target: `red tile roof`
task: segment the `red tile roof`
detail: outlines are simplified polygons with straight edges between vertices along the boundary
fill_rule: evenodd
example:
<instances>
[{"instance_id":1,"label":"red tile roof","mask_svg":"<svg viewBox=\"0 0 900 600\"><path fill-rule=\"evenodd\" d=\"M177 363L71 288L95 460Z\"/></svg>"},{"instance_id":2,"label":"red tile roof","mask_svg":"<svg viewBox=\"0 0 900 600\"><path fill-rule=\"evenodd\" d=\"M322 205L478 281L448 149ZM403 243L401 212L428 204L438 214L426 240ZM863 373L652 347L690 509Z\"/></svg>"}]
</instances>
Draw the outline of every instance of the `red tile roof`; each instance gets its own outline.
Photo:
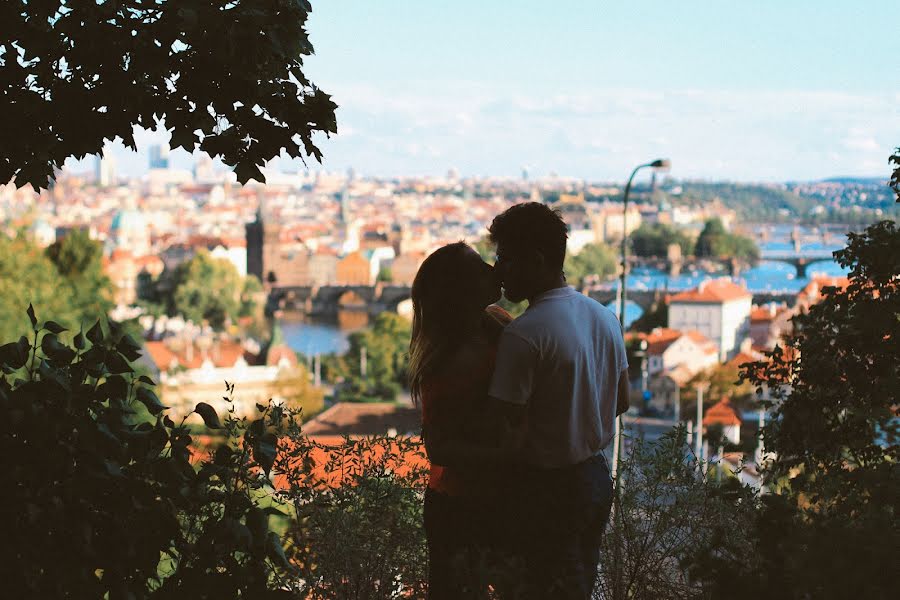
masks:
<instances>
[{"instance_id":1,"label":"red tile roof","mask_svg":"<svg viewBox=\"0 0 900 600\"><path fill-rule=\"evenodd\" d=\"M303 432L309 435L321 436L326 435L386 435L390 429L394 429L399 435L418 431L421 426L421 418L418 408L389 402L362 403L339 402L303 425Z\"/></svg>"},{"instance_id":2,"label":"red tile roof","mask_svg":"<svg viewBox=\"0 0 900 600\"><path fill-rule=\"evenodd\" d=\"M703 420L703 426L716 425L738 425L742 422L737 412L731 404L730 398L725 397L707 410Z\"/></svg>"},{"instance_id":3,"label":"red tile roof","mask_svg":"<svg viewBox=\"0 0 900 600\"><path fill-rule=\"evenodd\" d=\"M246 352L238 342L232 341L219 341L205 354L195 346L190 357L184 349L175 350L162 341L147 341L146 346L152 360L161 371L167 371L174 360L178 365L188 369L200 368L207 356L215 367L232 367L242 356L249 364L253 363L255 357Z\"/></svg>"},{"instance_id":4,"label":"red tile roof","mask_svg":"<svg viewBox=\"0 0 900 600\"><path fill-rule=\"evenodd\" d=\"M678 330L666 328L657 328L650 332L645 338L647 342L647 351L648 355L658 355L663 353L666 349L683 336L682 332Z\"/></svg>"},{"instance_id":5,"label":"red tile roof","mask_svg":"<svg viewBox=\"0 0 900 600\"><path fill-rule=\"evenodd\" d=\"M721 278L703 281L698 287L675 295L671 297L670 302L691 303L721 303L748 298L752 298L752 295L747 289L740 285L734 283L726 278Z\"/></svg>"},{"instance_id":6,"label":"red tile roof","mask_svg":"<svg viewBox=\"0 0 900 600\"><path fill-rule=\"evenodd\" d=\"M798 293L798 298L807 300L813 302L817 301L822 295L822 289L826 287L835 287L843 289L849 286L849 278L842 276L824 276L821 275L813 277L809 283Z\"/></svg>"}]
</instances>

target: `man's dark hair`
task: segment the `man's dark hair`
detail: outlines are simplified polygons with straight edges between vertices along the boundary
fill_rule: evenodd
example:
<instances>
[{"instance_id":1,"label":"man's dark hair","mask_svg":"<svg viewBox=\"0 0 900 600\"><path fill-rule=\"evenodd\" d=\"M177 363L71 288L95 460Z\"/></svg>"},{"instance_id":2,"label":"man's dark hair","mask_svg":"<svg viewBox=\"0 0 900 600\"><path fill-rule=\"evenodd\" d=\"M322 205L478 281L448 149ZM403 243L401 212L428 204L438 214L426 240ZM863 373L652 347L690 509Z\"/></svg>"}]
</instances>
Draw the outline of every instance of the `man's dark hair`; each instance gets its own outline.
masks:
<instances>
[{"instance_id":1,"label":"man's dark hair","mask_svg":"<svg viewBox=\"0 0 900 600\"><path fill-rule=\"evenodd\" d=\"M493 219L489 229L491 242L509 249L516 254L532 250L541 252L550 266L562 269L565 257L568 227L557 210L553 210L540 202L528 202L514 205Z\"/></svg>"}]
</instances>

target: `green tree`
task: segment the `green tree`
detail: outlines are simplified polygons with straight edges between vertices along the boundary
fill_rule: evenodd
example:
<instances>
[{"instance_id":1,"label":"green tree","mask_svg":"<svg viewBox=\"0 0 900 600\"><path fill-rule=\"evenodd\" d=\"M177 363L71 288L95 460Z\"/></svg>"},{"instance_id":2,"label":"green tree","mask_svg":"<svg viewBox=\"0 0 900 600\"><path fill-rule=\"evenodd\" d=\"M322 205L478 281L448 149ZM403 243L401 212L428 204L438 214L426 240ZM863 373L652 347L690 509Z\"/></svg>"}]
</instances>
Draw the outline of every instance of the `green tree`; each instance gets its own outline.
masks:
<instances>
[{"instance_id":1,"label":"green tree","mask_svg":"<svg viewBox=\"0 0 900 600\"><path fill-rule=\"evenodd\" d=\"M900 203L900 148L896 148L895 152L889 159L889 164L893 164L894 168L891 176L890 185L894 192L897 198L896 202Z\"/></svg>"},{"instance_id":2,"label":"green tree","mask_svg":"<svg viewBox=\"0 0 900 600\"><path fill-rule=\"evenodd\" d=\"M0 552L0 571L6 596L21 598L102 598L269 597L269 593L298 587L283 579L291 571L278 535L269 530L269 515L257 500L277 457L277 433L296 426L293 414L269 403L255 421L227 417L223 425L211 406L200 402L193 411L208 428L224 433L222 444L206 460L192 461L193 440L184 421L175 426L158 399L151 379L133 373L130 363L140 356L138 343L114 323L106 332L99 322L68 347L58 340L63 328L54 320L41 324L29 306L30 336L0 346L0 423L0 452L6 458L4 502L0 511L4 524L4 543Z\"/></svg>"},{"instance_id":3,"label":"green tree","mask_svg":"<svg viewBox=\"0 0 900 600\"><path fill-rule=\"evenodd\" d=\"M900 543L900 473L897 408L900 403L900 231L893 221L882 221L860 234L850 234L847 248L835 253L837 261L851 271L847 289L827 289L823 299L794 320L796 334L762 361L749 365L743 376L761 391L768 390L763 402L772 411L763 432L767 457L763 478L772 493L762 497L754 527L755 561L733 560L712 548L699 572L715 596L726 593L733 598L892 598L896 593L894 558ZM733 586L735 579L742 582L738 589Z\"/></svg>"},{"instance_id":4,"label":"green tree","mask_svg":"<svg viewBox=\"0 0 900 600\"><path fill-rule=\"evenodd\" d=\"M235 321L242 307L241 294L246 285L235 267L227 260L212 257L207 251L202 250L191 259L177 267L175 274L175 285L171 300L172 304L171 308L175 313L183 315L186 319L199 323L204 320L208 321L213 328L220 329L229 321Z\"/></svg>"},{"instance_id":5,"label":"green tree","mask_svg":"<svg viewBox=\"0 0 900 600\"><path fill-rule=\"evenodd\" d=\"M370 329L349 335L350 348L345 357L345 362L348 372L341 398L358 401L394 400L401 390L407 378L408 350L411 334L411 325L409 321L393 313L386 312L379 315ZM365 351L366 375L361 372L363 348Z\"/></svg>"},{"instance_id":6,"label":"green tree","mask_svg":"<svg viewBox=\"0 0 900 600\"><path fill-rule=\"evenodd\" d=\"M312 156L321 161L321 152L312 140L316 132L336 133L335 106L329 95L317 88L303 73L303 59L314 51L304 27L311 9L309 1L231 0L205 0L186 3L121 0L117 2L12 1L0 7L0 37L4 44L0 73L5 102L4 136L18 141L0 148L0 179L43 188L67 158L101 153L105 140L122 139L127 147L135 148L133 126L154 130L161 121L172 134L171 146L192 152L197 148L234 166L239 181L265 180L258 167L283 152L292 157Z\"/></svg>"},{"instance_id":7,"label":"green tree","mask_svg":"<svg viewBox=\"0 0 900 600\"><path fill-rule=\"evenodd\" d=\"M585 245L577 255L568 254L564 266L564 270L567 278L573 285L580 286L584 284L585 278L594 277L604 279L617 272L617 261L616 254L608 245L599 243Z\"/></svg>"},{"instance_id":8,"label":"green tree","mask_svg":"<svg viewBox=\"0 0 900 600\"><path fill-rule=\"evenodd\" d=\"M113 308L112 295L112 283L103 271L102 260L102 247L100 243L91 239L86 231L75 230L46 248L46 253L71 291L72 307L84 321L93 322L104 316Z\"/></svg>"},{"instance_id":9,"label":"green tree","mask_svg":"<svg viewBox=\"0 0 900 600\"><path fill-rule=\"evenodd\" d=\"M683 256L693 255L693 242L683 231L670 225L662 223L642 223L640 227L631 234L632 251L635 255L643 257L667 257L669 244L679 244Z\"/></svg>"},{"instance_id":10,"label":"green tree","mask_svg":"<svg viewBox=\"0 0 900 600\"><path fill-rule=\"evenodd\" d=\"M69 329L77 329L81 323L81 315L73 307L72 288L67 285L61 285L62 279L53 263L40 248L29 239L22 231L14 239L0 234L0 339L9 340L17 339L30 329L23 312L30 302L41 311L54 315L54 319Z\"/></svg>"},{"instance_id":11,"label":"green tree","mask_svg":"<svg viewBox=\"0 0 900 600\"><path fill-rule=\"evenodd\" d=\"M704 228L698 237L695 248L695 254L699 257L726 258L732 257L755 262L759 257L759 250L755 243L749 238L728 232L724 227L720 219L715 218L706 222Z\"/></svg>"},{"instance_id":12,"label":"green tree","mask_svg":"<svg viewBox=\"0 0 900 600\"><path fill-rule=\"evenodd\" d=\"M254 275L250 274L244 278L240 298L240 305L238 313L238 317L258 316L265 300L264 289L258 278Z\"/></svg>"}]
</instances>

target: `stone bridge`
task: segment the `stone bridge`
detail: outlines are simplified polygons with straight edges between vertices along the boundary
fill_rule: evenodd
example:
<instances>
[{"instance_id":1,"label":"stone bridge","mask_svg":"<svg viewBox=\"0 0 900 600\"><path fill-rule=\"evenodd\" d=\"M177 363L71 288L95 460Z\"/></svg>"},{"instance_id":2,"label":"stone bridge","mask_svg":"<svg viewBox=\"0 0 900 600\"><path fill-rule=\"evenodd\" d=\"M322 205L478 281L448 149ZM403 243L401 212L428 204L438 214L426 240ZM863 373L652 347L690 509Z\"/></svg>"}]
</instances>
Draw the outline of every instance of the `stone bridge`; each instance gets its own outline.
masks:
<instances>
[{"instance_id":1,"label":"stone bridge","mask_svg":"<svg viewBox=\"0 0 900 600\"><path fill-rule=\"evenodd\" d=\"M272 309L289 309L302 311L310 315L335 317L339 310L366 311L372 316L387 311L396 311L399 304L410 297L411 287L404 285L394 285L380 282L374 285L342 285L273 287L270 292L268 306Z\"/></svg>"},{"instance_id":2,"label":"stone bridge","mask_svg":"<svg viewBox=\"0 0 900 600\"><path fill-rule=\"evenodd\" d=\"M656 301L664 299L666 295L673 295L683 290L628 290L627 295L627 300L636 304L645 312L651 308ZM793 306L796 302L797 292L789 291L762 291L752 293L754 304L760 305L772 302L779 303L784 303L789 306ZM618 295L616 286L601 285L585 289L585 294L606 306L618 300Z\"/></svg>"}]
</instances>

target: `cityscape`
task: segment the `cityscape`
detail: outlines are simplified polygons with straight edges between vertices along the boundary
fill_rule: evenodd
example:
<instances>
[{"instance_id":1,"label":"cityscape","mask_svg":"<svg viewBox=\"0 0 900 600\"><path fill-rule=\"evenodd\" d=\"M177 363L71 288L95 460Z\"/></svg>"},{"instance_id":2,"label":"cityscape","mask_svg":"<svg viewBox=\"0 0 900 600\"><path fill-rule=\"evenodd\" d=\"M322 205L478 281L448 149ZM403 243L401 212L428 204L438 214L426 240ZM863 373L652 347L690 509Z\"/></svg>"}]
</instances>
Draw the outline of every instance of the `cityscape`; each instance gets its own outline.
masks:
<instances>
[{"instance_id":1,"label":"cityscape","mask_svg":"<svg viewBox=\"0 0 900 600\"><path fill-rule=\"evenodd\" d=\"M204 598L577 600L888 600L898 595L893 557L900 543L900 98L895 65L900 3L877 0L848 3L482 2L253 0L72 2L0 2L0 450L8 483L0 508L2 597L161 600Z\"/></svg>"},{"instance_id":2,"label":"cityscape","mask_svg":"<svg viewBox=\"0 0 900 600\"><path fill-rule=\"evenodd\" d=\"M846 271L831 258L849 233L896 212L890 188L878 179L753 185L682 182L662 171L635 187L627 214L622 211L622 186L613 182L593 183L553 175L533 179L525 169L518 178L463 178L451 168L444 177L368 178L354 173L266 171L266 184L237 185L232 172L199 155L192 171L172 167L166 145L153 145L143 177L119 177L112 153L97 158L93 172L62 172L50 189L38 193L11 185L0 188L0 207L8 236L25 235L36 247L47 248L79 230L102 248L102 269L110 283L111 318L134 323L145 341L147 369L163 385L163 401L184 412L200 397L224 412L217 384L223 380L238 383L238 414L249 414L254 404L272 396L278 382L291 381L286 395L298 398L309 415L361 397L397 404L371 430L343 432L380 435L404 426L416 433L401 368L387 375L392 384L368 395L346 381L365 376L366 348L359 337L384 313L411 318L410 287L420 264L433 249L463 239L493 261L485 231L493 217L519 201L545 202L561 212L569 227L567 274L569 284L618 312L621 286L617 252L624 232L632 241L625 322L630 345L647 347L632 357L634 406L627 417L633 435L656 437L681 420L694 424L697 386L726 372L736 376L739 364L759 359L790 333L790 318L817 300L826 286L846 285ZM187 315L173 303L179 270L201 255L224 268L215 289L226 283L252 307L238 314L213 317L215 310ZM755 404L746 389L718 387L706 399L713 416L728 406L722 425L731 428L729 461L745 462L757 451ZM713 221L725 235L749 241L742 252L700 253L693 248ZM720 460L720 453L706 448L703 456ZM405 353L407 338L398 340L398 352ZM386 409L360 404L354 411Z\"/></svg>"}]
</instances>

